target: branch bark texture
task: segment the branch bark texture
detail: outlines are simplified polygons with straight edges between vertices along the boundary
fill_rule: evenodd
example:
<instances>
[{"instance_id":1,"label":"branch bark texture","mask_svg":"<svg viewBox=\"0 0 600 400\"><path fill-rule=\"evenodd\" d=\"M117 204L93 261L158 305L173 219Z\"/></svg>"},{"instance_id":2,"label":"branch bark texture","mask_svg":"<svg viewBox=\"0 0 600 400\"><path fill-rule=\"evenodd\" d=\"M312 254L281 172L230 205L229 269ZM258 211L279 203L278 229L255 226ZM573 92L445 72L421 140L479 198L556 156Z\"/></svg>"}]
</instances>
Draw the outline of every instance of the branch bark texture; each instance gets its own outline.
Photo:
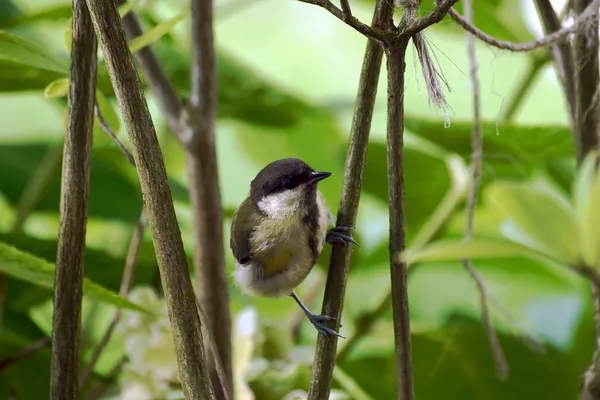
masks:
<instances>
[{"instance_id":1,"label":"branch bark texture","mask_svg":"<svg viewBox=\"0 0 600 400\"><path fill-rule=\"evenodd\" d=\"M359 84L350 136L345 168L345 172L337 218L337 225L353 227L356 220L371 124L384 49L371 39L367 44ZM321 314L336 317L336 330L339 330L351 254L351 246L334 245L332 252ZM337 338L319 334L317 344L308 398L311 400L328 399L330 391L337 346ZM387 29L393 15L393 2L386 0L377 0L376 7L372 22L372 26L382 30Z\"/></svg>"},{"instance_id":2,"label":"branch bark texture","mask_svg":"<svg viewBox=\"0 0 600 400\"><path fill-rule=\"evenodd\" d=\"M405 55L408 44L408 39L404 42L396 42L386 46L388 78L388 110L387 135L388 191L390 230L390 240L389 244L392 292L392 301L396 355L396 374L399 400L414 400L410 335L410 318L408 302L407 266L397 255L405 251L406 243L404 196L404 167L403 146L404 112L404 85Z\"/></svg>"},{"instance_id":3,"label":"branch bark texture","mask_svg":"<svg viewBox=\"0 0 600 400\"><path fill-rule=\"evenodd\" d=\"M598 10L596 6L595 16L584 29L576 33L574 40L575 76L575 87L576 91L575 108L577 137L579 141L577 158L579 163L584 159L588 152L597 148L598 144L599 82L599 67L598 48L599 44L598 31ZM581 14L594 2L590 0L573 0L573 10L577 16Z\"/></svg>"},{"instance_id":4,"label":"branch bark texture","mask_svg":"<svg viewBox=\"0 0 600 400\"><path fill-rule=\"evenodd\" d=\"M215 141L215 123L217 111L217 71L214 45L213 22L213 0L192 0L192 69L191 76L192 86L190 104L184 115L183 121L185 125L182 138L187 147L187 165L190 182L190 199L192 204L194 223L194 255L200 307L207 319L208 327L212 334L227 380L227 392L233 393L231 350L231 324L228 287L225 266L223 235L223 216ZM215 361L210 351L210 370L214 388L221 387ZM224 393L219 392L218 397L223 399Z\"/></svg>"},{"instance_id":5,"label":"branch bark texture","mask_svg":"<svg viewBox=\"0 0 600 400\"><path fill-rule=\"evenodd\" d=\"M51 376L51 398L58 400L76 399L78 394L79 339L81 326L82 290L87 216L88 208L90 159L94 113L97 54L97 43L90 17L84 0L73 0L73 20L67 127L65 137L62 175L58 243L54 289L54 306L52 329Z\"/></svg>"},{"instance_id":6,"label":"branch bark texture","mask_svg":"<svg viewBox=\"0 0 600 400\"><path fill-rule=\"evenodd\" d=\"M125 123L131 143L153 240L173 333L181 382L186 399L212 399L214 395L207 368L200 323L195 307L195 300L166 172L156 134L136 70L134 66L114 0L86 0L105 56L108 70Z\"/></svg>"}]
</instances>

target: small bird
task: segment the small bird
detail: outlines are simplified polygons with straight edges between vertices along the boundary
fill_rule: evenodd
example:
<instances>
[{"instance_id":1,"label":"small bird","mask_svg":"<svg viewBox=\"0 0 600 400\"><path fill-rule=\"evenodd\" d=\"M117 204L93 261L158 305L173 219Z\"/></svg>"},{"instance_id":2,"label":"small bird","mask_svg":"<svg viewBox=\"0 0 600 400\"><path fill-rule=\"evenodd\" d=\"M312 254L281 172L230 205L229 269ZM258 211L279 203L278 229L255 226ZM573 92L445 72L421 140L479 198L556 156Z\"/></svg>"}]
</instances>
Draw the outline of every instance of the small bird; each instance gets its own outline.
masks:
<instances>
[{"instance_id":1,"label":"small bird","mask_svg":"<svg viewBox=\"0 0 600 400\"><path fill-rule=\"evenodd\" d=\"M352 228L338 227L328 230L329 225L334 223L334 217L327 207L323 196L317 189L318 182L331 176L331 172L317 172L302 160L294 158L287 158L272 162L262 169L251 183L249 196L244 200L234 214L232 219L230 245L237 263L233 276L242 293L266 297L278 297L286 295L293 297L316 329L321 333L343 337L323 323L336 319L330 316L313 314L298 297L294 290L306 277L316 263L325 243L347 244L352 243L359 246L349 234Z\"/></svg>"}]
</instances>

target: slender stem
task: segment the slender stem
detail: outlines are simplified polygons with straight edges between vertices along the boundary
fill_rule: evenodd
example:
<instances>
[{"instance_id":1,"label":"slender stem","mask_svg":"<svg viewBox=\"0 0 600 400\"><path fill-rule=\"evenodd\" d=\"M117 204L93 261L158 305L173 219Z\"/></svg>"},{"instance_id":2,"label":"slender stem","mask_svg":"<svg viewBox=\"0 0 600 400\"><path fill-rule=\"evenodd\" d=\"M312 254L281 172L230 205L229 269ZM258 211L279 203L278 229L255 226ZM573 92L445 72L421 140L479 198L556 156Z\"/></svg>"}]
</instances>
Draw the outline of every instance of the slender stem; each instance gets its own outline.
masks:
<instances>
[{"instance_id":1,"label":"slender stem","mask_svg":"<svg viewBox=\"0 0 600 400\"><path fill-rule=\"evenodd\" d=\"M366 48L361 73L349 142L345 168L345 172L337 218L337 225L351 227L355 225L361 189L369 136L383 53L382 48L373 41L369 41ZM335 330L339 332L339 327L342 311L352 246L334 245L330 261L322 309L322 314L336 317ZM308 398L310 400L328 399L330 392L338 338L319 334L316 349ZM388 29L394 10L393 3L387 0L377 0L372 25L382 30Z\"/></svg>"},{"instance_id":2,"label":"slender stem","mask_svg":"<svg viewBox=\"0 0 600 400\"><path fill-rule=\"evenodd\" d=\"M409 40L405 42L397 42L386 47L388 78L388 115L387 126L388 188L388 198L390 210L390 240L389 244L392 293L392 302L395 340L398 394L398 400L414 400L410 335L410 321L407 284L407 264L400 261L397 255L404 251L406 242L404 198L404 169L403 146L404 110L404 86L405 54Z\"/></svg>"},{"instance_id":3,"label":"slender stem","mask_svg":"<svg viewBox=\"0 0 600 400\"><path fill-rule=\"evenodd\" d=\"M126 146L121 142L117 136L112 130L103 116L100 109L100 108L97 102L95 105L95 114L98 120L100 126L106 134L117 146L130 164L135 167L135 161L133 156Z\"/></svg>"},{"instance_id":4,"label":"slender stem","mask_svg":"<svg viewBox=\"0 0 600 400\"><path fill-rule=\"evenodd\" d=\"M467 219L464 239L467 243L473 237L473 228L483 160L483 145L481 111L481 92L478 74L478 65L476 57L475 37L467 31L467 51L470 65L469 72L472 87L473 99L473 118L471 179L467 204ZM490 317L486 284L483 278L474 267L470 259L463 259L462 262L464 267L476 284L480 297L480 303L482 319L488 338L496 366L497 375L502 381L508 377L508 365ZM468 22L472 22L472 0L463 0L465 18Z\"/></svg>"},{"instance_id":5,"label":"slender stem","mask_svg":"<svg viewBox=\"0 0 600 400\"><path fill-rule=\"evenodd\" d=\"M90 159L94 113L97 52L97 43L92 24L85 2L81 0L73 0L73 20L67 127L65 135L61 190L60 212L54 293L51 364L51 399L61 400L76 399L78 394L79 341L81 325L82 291L86 227L88 206Z\"/></svg>"},{"instance_id":6,"label":"slender stem","mask_svg":"<svg viewBox=\"0 0 600 400\"><path fill-rule=\"evenodd\" d=\"M143 241L143 237L147 219L145 211L142 211L137 226L131 239L121 281L119 296L126 296L130 289L133 280L133 276L140 248ZM109 342L121 316L121 311L117 310L114 315L112 320L104 335L96 347L88 364L79 379L79 390L81 391L93 372L95 366L105 348Z\"/></svg>"},{"instance_id":7,"label":"slender stem","mask_svg":"<svg viewBox=\"0 0 600 400\"><path fill-rule=\"evenodd\" d=\"M178 363L180 377L184 394L187 399L213 399L214 393L206 366L206 360L200 323L195 307L195 299L187 264L162 155L156 134L136 70L134 66L114 0L86 0L102 47L109 73L125 123L132 147L156 254L162 283L172 328Z\"/></svg>"},{"instance_id":8,"label":"slender stem","mask_svg":"<svg viewBox=\"0 0 600 400\"><path fill-rule=\"evenodd\" d=\"M207 319L209 329L216 342L219 357L227 378L227 392L233 393L231 350L231 322L223 240L223 216L215 141L215 123L217 111L217 74L213 27L213 0L193 0L191 29L192 43L192 83L190 104L183 117L185 128L182 133L182 138L187 148L187 167L190 180L190 197L194 222L194 261L200 307ZM213 387L220 387L216 364L211 354L209 360ZM220 399L223 393L216 393Z\"/></svg>"}]
</instances>

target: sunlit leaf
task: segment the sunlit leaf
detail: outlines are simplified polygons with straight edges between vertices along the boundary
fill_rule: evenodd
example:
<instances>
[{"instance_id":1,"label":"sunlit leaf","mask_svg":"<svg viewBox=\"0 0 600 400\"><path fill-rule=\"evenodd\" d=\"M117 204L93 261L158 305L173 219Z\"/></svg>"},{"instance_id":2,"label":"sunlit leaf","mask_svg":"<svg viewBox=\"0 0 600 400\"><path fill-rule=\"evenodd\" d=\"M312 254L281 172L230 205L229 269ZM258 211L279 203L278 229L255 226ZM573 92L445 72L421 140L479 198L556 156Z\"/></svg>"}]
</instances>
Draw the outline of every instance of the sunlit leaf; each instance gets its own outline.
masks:
<instances>
[{"instance_id":1,"label":"sunlit leaf","mask_svg":"<svg viewBox=\"0 0 600 400\"><path fill-rule=\"evenodd\" d=\"M133 39L129 43L130 52L134 53L143 48L151 44L159 39L164 35L170 32L176 24L186 19L190 14L186 12L170 19L144 32L144 34Z\"/></svg>"},{"instance_id":2,"label":"sunlit leaf","mask_svg":"<svg viewBox=\"0 0 600 400\"><path fill-rule=\"evenodd\" d=\"M535 243L534 248L558 260L571 264L577 263L579 258L578 233L573 209L569 204L555 189L529 183L518 184L505 182L498 182L489 187L486 192L486 199L518 227L524 234L532 239L531 245ZM520 243L523 238L521 234L518 238L508 237Z\"/></svg>"},{"instance_id":3,"label":"sunlit leaf","mask_svg":"<svg viewBox=\"0 0 600 400\"><path fill-rule=\"evenodd\" d=\"M42 47L28 40L19 37L10 33L0 30L0 59L11 61L41 69L68 74L68 69L66 63Z\"/></svg>"},{"instance_id":4,"label":"sunlit leaf","mask_svg":"<svg viewBox=\"0 0 600 400\"><path fill-rule=\"evenodd\" d=\"M72 39L72 18L69 18L66 23L64 33L63 40L64 46L66 50L69 54L71 53Z\"/></svg>"},{"instance_id":5,"label":"sunlit leaf","mask_svg":"<svg viewBox=\"0 0 600 400\"><path fill-rule=\"evenodd\" d=\"M595 174L596 152L590 152L579 168L573 187L573 202L580 234L578 238L580 245L583 261L588 265L595 266L597 262L597 244L595 237L599 225L594 225L595 209L593 205L597 200L593 199L595 191Z\"/></svg>"},{"instance_id":6,"label":"sunlit leaf","mask_svg":"<svg viewBox=\"0 0 600 400\"><path fill-rule=\"evenodd\" d=\"M54 285L54 267L51 263L27 253L21 251L14 247L0 242L0 273L47 289L52 289ZM84 278L83 287L83 293L92 299L110 304L120 308L128 309L145 313L152 313L113 292Z\"/></svg>"},{"instance_id":7,"label":"sunlit leaf","mask_svg":"<svg viewBox=\"0 0 600 400\"><path fill-rule=\"evenodd\" d=\"M63 78L56 80L52 81L44 90L44 96L49 99L52 98L57 98L67 96L69 88L69 78Z\"/></svg>"}]
</instances>

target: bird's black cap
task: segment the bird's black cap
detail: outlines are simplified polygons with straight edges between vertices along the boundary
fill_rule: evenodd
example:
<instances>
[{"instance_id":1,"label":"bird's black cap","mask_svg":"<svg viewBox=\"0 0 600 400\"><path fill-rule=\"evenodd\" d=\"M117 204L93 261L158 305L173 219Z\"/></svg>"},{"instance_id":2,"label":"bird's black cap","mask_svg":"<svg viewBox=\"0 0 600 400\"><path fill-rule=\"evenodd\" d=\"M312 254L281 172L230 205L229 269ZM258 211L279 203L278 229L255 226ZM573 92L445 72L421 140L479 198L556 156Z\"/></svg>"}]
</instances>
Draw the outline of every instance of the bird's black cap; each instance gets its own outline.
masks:
<instances>
[{"instance_id":1,"label":"bird's black cap","mask_svg":"<svg viewBox=\"0 0 600 400\"><path fill-rule=\"evenodd\" d=\"M259 199L270 194L293 189L304 183L315 183L330 176L331 172L317 172L302 160L295 158L286 158L271 162L259 172L251 184L251 194L253 198Z\"/></svg>"}]
</instances>

